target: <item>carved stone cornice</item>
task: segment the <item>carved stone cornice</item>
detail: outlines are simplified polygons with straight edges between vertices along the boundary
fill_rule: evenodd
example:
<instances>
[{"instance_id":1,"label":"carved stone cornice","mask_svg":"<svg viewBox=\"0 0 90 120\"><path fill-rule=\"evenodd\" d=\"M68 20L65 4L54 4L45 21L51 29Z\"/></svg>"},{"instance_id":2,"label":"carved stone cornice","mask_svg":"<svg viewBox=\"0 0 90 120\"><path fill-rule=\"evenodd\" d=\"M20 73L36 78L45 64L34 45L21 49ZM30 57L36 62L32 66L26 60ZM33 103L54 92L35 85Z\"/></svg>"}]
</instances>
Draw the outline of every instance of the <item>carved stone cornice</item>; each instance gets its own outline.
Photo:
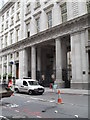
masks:
<instances>
[{"instance_id":1,"label":"carved stone cornice","mask_svg":"<svg viewBox=\"0 0 90 120\"><path fill-rule=\"evenodd\" d=\"M14 44L2 49L0 52L0 56L10 53L17 51L19 51L27 47L34 46L32 45L37 45L43 42L55 39L58 37L62 37L68 35L70 35L76 32L80 32L82 31L90 28L90 24L88 24L88 14L86 14L82 16L74 19L72 20L70 20L66 22L51 28L41 32L32 36L28 38L26 38L16 43L14 43Z\"/></svg>"}]
</instances>

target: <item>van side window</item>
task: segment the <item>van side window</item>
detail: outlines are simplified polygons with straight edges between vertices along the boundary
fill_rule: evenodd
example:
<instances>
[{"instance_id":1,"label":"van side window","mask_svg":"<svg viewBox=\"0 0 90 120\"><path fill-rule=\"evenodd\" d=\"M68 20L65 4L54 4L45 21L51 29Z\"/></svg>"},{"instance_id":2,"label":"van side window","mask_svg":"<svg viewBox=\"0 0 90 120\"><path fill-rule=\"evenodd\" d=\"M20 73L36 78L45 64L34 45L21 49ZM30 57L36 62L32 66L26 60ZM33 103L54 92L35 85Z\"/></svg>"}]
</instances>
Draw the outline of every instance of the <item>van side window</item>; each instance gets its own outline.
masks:
<instances>
[{"instance_id":1,"label":"van side window","mask_svg":"<svg viewBox=\"0 0 90 120\"><path fill-rule=\"evenodd\" d=\"M25 86L29 86L28 85L26 81L23 81L23 85Z\"/></svg>"}]
</instances>

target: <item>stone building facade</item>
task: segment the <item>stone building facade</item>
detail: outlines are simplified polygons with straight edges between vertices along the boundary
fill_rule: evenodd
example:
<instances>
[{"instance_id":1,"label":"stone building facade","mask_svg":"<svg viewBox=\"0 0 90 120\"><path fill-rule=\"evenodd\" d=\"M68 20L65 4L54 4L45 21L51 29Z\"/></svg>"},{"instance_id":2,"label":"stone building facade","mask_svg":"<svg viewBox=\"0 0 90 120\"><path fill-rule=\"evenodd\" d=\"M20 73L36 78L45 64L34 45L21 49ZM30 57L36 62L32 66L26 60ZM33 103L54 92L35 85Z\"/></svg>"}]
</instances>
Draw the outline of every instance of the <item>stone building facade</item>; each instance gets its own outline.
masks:
<instances>
[{"instance_id":1,"label":"stone building facade","mask_svg":"<svg viewBox=\"0 0 90 120\"><path fill-rule=\"evenodd\" d=\"M90 80L90 31L89 16L90 2L86 0L82 1L76 0L78 1L72 0L68 1L62 0L45 0L41 1L37 0L33 1L27 0L21 1L23 0L18 0L10 2L9 0L1 9L0 12L0 70L1 82L3 82L5 76L6 83L8 80L8 78L11 74L11 76L17 78L15 79L26 77L30 77L34 79L41 80L43 75L44 76L45 82L45 86L49 86L50 83L53 75L55 82L56 85L57 83L58 87L85 89L88 89L88 83Z\"/></svg>"}]
</instances>

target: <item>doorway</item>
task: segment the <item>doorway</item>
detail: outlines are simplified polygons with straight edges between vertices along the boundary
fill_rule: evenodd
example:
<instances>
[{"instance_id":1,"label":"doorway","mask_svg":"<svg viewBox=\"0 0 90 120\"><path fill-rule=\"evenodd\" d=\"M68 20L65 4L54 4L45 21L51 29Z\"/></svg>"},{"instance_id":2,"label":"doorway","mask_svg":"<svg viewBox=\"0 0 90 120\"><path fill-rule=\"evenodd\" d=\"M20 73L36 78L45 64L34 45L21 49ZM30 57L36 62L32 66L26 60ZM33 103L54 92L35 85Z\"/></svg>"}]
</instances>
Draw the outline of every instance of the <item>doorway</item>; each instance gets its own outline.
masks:
<instances>
[{"instance_id":1,"label":"doorway","mask_svg":"<svg viewBox=\"0 0 90 120\"><path fill-rule=\"evenodd\" d=\"M19 63L16 63L16 79L20 78L19 77Z\"/></svg>"}]
</instances>

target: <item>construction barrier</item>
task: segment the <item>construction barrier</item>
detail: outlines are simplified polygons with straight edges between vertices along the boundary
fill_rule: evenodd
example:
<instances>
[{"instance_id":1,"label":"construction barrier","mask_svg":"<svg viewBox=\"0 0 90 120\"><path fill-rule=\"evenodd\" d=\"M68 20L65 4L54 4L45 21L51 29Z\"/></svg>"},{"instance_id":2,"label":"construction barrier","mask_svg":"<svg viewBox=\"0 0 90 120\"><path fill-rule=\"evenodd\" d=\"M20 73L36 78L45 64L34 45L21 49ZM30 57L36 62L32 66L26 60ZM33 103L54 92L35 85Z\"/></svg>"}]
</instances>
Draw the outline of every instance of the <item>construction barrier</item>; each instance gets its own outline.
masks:
<instances>
[{"instance_id":1,"label":"construction barrier","mask_svg":"<svg viewBox=\"0 0 90 120\"><path fill-rule=\"evenodd\" d=\"M60 94L60 90L58 90L58 98L57 103L60 104L62 103Z\"/></svg>"}]
</instances>

